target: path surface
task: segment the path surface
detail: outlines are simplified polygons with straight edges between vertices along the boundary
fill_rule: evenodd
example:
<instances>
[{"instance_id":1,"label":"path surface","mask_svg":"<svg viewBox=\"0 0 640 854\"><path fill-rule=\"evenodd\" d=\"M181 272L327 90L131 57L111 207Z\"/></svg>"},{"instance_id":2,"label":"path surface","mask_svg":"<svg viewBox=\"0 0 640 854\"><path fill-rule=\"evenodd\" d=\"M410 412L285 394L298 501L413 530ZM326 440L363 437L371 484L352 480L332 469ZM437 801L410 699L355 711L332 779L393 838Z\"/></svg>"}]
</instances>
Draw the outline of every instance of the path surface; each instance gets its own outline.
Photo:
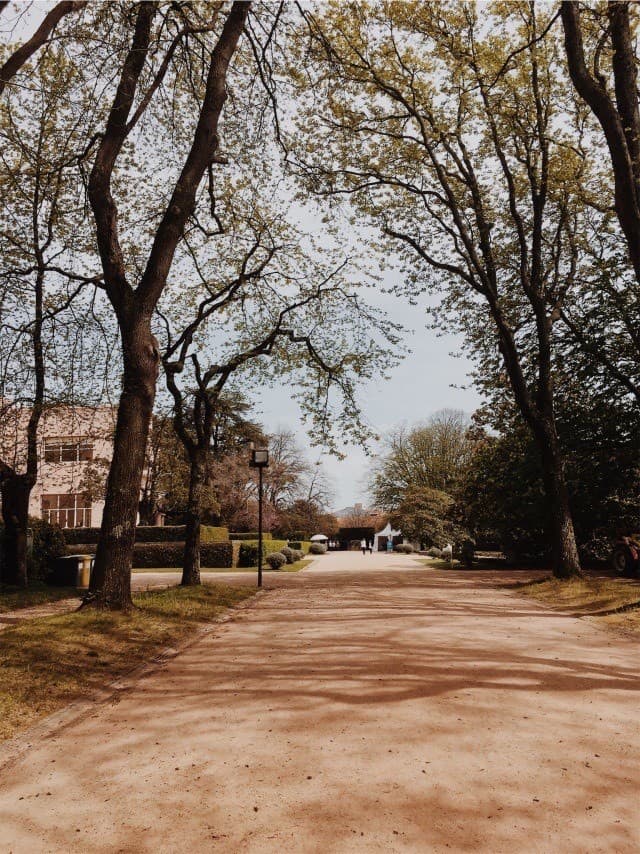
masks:
<instances>
[{"instance_id":1,"label":"path surface","mask_svg":"<svg viewBox=\"0 0 640 854\"><path fill-rule=\"evenodd\" d=\"M86 718L56 731L3 768L0 777L0 850L17 854L40 852L443 852L639 852L640 844L638 797L640 786L638 644L496 588L493 573L437 572L406 556L326 555L302 573L267 577L268 590L246 609L110 702L95 706Z\"/></svg>"}]
</instances>

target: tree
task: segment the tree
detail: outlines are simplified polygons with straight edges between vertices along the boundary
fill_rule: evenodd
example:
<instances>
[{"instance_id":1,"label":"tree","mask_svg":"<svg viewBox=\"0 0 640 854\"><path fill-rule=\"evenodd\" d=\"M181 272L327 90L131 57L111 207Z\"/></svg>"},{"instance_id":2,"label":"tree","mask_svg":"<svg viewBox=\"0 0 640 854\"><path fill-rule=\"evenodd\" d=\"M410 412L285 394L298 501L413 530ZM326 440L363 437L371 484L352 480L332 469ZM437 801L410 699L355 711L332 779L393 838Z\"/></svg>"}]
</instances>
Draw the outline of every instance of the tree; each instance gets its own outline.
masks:
<instances>
[{"instance_id":1,"label":"tree","mask_svg":"<svg viewBox=\"0 0 640 854\"><path fill-rule=\"evenodd\" d=\"M405 492L389 517L393 527L402 531L403 535L410 539L430 546L435 545L442 548L448 541L457 539L458 533L450 516L454 502L452 497L444 492L424 486L411 486Z\"/></svg>"},{"instance_id":2,"label":"tree","mask_svg":"<svg viewBox=\"0 0 640 854\"><path fill-rule=\"evenodd\" d=\"M148 432L154 403L160 356L151 328L153 312L166 285L175 252L194 209L201 180L220 154L219 120L227 96L226 81L251 4L235 2L225 14L216 6L211 17L199 17L200 7L180 5L161 13L157 3L143 2L123 9L122 26L132 19L130 42L117 74L117 86L103 131L100 135L88 181L88 195L96 226L97 245L103 268L105 289L118 323L122 343L123 379L101 533L91 585L93 600L100 608L131 609L130 579L135 527ZM113 183L120 160L134 140L133 132L164 79L177 49L195 35L214 37L202 69L204 79L196 122L187 154L148 243L148 255L136 275L137 285L131 284L132 272L125 257L119 226L118 185ZM173 13L178 34L167 46L163 34Z\"/></svg>"},{"instance_id":3,"label":"tree","mask_svg":"<svg viewBox=\"0 0 640 854\"><path fill-rule=\"evenodd\" d=\"M346 196L404 255L408 295L427 289L443 293L439 315L466 334L469 349L487 362L493 356L494 376L505 376L521 415L535 441L542 460L545 490L552 511L548 535L552 546L554 574L565 578L580 571L562 454L554 412L553 350L561 307L570 296L580 269L581 206L578 202L587 164L574 151L570 123L581 124L570 91L563 83L556 41L544 38L550 25L535 3L498 4L480 13L474 4L382 3L362 6L332 4L323 16L304 10L311 45L306 70L311 78L303 124L297 130L307 147L295 146L300 170L310 188L321 195ZM526 48L512 51L514 41Z\"/></svg>"},{"instance_id":4,"label":"tree","mask_svg":"<svg viewBox=\"0 0 640 854\"><path fill-rule=\"evenodd\" d=\"M38 52L41 47L49 42L53 35L57 26L63 18L72 12L81 10L86 4L86 0L64 0L55 4L46 15L31 37L18 46L11 49L8 56L0 67L0 97L5 88L25 64ZM0 3L0 13L9 5L8 1Z\"/></svg>"},{"instance_id":5,"label":"tree","mask_svg":"<svg viewBox=\"0 0 640 854\"><path fill-rule=\"evenodd\" d=\"M27 539L29 501L37 478L39 459L39 426L46 407L69 398L73 392L80 398L81 371L88 368L96 381L102 370L92 359L91 371L83 354L78 365L70 339L75 340L80 329L86 338L93 338L89 317L101 276L82 270L88 265L79 246L86 232L79 179L73 167L82 139L84 121L74 116L67 103L75 74L60 52L52 48L42 57L39 66L39 110L32 111L30 99L21 89L7 91L0 115L0 191L3 201L3 215L0 233L3 249L0 259L0 395L3 429L0 441L0 485L6 544L6 580L22 585L27 585ZM105 352L94 340L96 356Z\"/></svg>"},{"instance_id":6,"label":"tree","mask_svg":"<svg viewBox=\"0 0 640 854\"><path fill-rule=\"evenodd\" d=\"M454 492L468 462L473 446L467 418L463 412L456 410L443 410L436 413L424 424L411 427L401 426L392 431L385 441L386 451L374 464L370 485L371 494L375 505L388 511L395 511L404 500L408 491L422 489L450 494Z\"/></svg>"},{"instance_id":7,"label":"tree","mask_svg":"<svg viewBox=\"0 0 640 854\"><path fill-rule=\"evenodd\" d=\"M623 232L636 279L640 284L640 113L637 78L637 57L634 45L633 18L637 13L636 4L625 2L598 3L594 8L584 6L589 19L585 26L580 3L575 0L567 0L559 5L564 31L564 42L570 75L577 92L596 117L603 131L609 151L614 180L614 202L616 214ZM589 63L584 42L588 45Z\"/></svg>"}]
</instances>

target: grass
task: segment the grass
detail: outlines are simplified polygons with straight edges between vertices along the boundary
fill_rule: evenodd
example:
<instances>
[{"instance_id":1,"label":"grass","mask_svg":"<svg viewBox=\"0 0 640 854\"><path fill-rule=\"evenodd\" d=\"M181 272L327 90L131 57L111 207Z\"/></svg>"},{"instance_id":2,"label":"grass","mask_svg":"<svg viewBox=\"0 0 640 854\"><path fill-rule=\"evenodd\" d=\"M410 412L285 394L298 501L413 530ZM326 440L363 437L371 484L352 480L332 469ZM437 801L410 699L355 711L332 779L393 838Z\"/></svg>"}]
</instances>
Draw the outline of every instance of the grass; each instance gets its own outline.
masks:
<instances>
[{"instance_id":1,"label":"grass","mask_svg":"<svg viewBox=\"0 0 640 854\"><path fill-rule=\"evenodd\" d=\"M252 567L214 568L202 567L201 572L231 573L236 573L257 572L257 565ZM291 564L287 564L277 571L284 572L296 572L301 570L313 560L310 558L304 558ZM168 568L148 568L134 569L133 573L181 573L182 569L177 567L173 568ZM263 565L263 571L268 572L276 571L270 568L265 562Z\"/></svg>"},{"instance_id":2,"label":"grass","mask_svg":"<svg viewBox=\"0 0 640 854\"><path fill-rule=\"evenodd\" d=\"M34 619L3 630L0 643L0 740L8 738L47 715L124 675L162 649L183 640L199 626L210 621L225 609L252 595L252 590L220 585L204 585L194 588L173 587L165 590L133 594L137 609L129 615L90 611L77 611L63 615Z\"/></svg>"},{"instance_id":3,"label":"grass","mask_svg":"<svg viewBox=\"0 0 640 854\"><path fill-rule=\"evenodd\" d=\"M519 587L519 591L558 610L568 610L581 616L594 616L606 625L613 626L640 633L640 581L630 580L585 577L564 581L552 578L526 584Z\"/></svg>"},{"instance_id":4,"label":"grass","mask_svg":"<svg viewBox=\"0 0 640 854\"><path fill-rule=\"evenodd\" d=\"M27 607L35 606L70 598L79 598L79 593L75 588L63 587L51 587L34 581L28 588L19 588L6 585L0 585L0 612L11 611Z\"/></svg>"}]
</instances>

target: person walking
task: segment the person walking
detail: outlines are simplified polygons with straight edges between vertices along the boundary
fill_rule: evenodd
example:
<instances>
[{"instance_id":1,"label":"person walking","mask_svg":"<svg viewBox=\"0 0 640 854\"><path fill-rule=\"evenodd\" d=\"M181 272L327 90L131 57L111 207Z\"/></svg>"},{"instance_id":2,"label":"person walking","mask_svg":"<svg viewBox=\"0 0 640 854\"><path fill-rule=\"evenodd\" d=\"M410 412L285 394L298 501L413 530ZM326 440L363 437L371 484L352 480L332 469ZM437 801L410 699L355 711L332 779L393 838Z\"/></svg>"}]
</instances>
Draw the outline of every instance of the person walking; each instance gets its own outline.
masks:
<instances>
[{"instance_id":1,"label":"person walking","mask_svg":"<svg viewBox=\"0 0 640 854\"><path fill-rule=\"evenodd\" d=\"M360 545L361 546L362 554L365 555L366 553L367 547L367 543L365 539L363 538Z\"/></svg>"},{"instance_id":2,"label":"person walking","mask_svg":"<svg viewBox=\"0 0 640 854\"><path fill-rule=\"evenodd\" d=\"M374 544L373 539L372 539L368 541L367 546L369 553L372 554L373 550L373 546Z\"/></svg>"}]
</instances>

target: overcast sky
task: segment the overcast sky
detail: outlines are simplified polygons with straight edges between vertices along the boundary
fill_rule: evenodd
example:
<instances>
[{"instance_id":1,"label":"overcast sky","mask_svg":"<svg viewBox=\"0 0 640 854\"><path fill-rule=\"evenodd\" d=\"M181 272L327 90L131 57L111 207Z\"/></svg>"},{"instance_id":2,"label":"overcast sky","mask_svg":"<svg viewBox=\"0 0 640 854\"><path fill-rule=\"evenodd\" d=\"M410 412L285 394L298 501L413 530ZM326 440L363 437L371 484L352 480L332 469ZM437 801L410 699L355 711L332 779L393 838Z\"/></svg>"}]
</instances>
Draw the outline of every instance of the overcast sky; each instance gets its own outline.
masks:
<instances>
[{"instance_id":1,"label":"overcast sky","mask_svg":"<svg viewBox=\"0 0 640 854\"><path fill-rule=\"evenodd\" d=\"M389 380L379 380L361 388L361 397L365 419L377 434L383 435L393 426L403 422L411 424L421 421L441 408L457 408L471 414L481 401L474 389L468 387L467 375L470 365L466 358L456 358L450 354L461 350L462 339L453 335L438 335L426 328L425 301L420 306L412 306L397 297L380 293L373 299L368 291L369 300L384 308L392 321L401 323L408 329L407 341L412 351L392 372ZM346 448L346 459L340 460L325 455L321 457L323 465L332 482L335 493L334 509L350 506L357 502L367 503L366 479L371 460L361 448L351 446ZM320 456L319 450L311 447L301 426L298 404L291 400L289 387L279 387L268 391L262 398L260 419L269 432L281 426L294 430L311 460L316 461Z\"/></svg>"}]
</instances>

